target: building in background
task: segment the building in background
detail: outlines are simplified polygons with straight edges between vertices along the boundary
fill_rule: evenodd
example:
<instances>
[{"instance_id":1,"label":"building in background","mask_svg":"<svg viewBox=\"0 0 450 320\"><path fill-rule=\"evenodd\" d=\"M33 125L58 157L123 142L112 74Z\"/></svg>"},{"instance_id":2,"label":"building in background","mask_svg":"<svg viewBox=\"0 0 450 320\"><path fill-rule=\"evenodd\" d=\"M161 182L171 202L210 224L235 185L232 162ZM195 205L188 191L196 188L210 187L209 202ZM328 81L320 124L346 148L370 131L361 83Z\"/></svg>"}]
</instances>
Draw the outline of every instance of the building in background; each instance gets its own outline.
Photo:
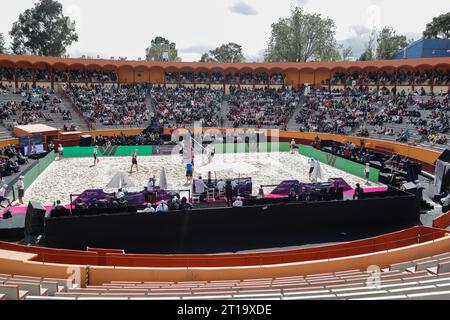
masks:
<instances>
[{"instance_id":1,"label":"building in background","mask_svg":"<svg viewBox=\"0 0 450 320\"><path fill-rule=\"evenodd\" d=\"M435 58L450 57L450 39L421 39L414 42L406 48L398 51L394 56L393 59L408 59L431 58Z\"/></svg>"}]
</instances>

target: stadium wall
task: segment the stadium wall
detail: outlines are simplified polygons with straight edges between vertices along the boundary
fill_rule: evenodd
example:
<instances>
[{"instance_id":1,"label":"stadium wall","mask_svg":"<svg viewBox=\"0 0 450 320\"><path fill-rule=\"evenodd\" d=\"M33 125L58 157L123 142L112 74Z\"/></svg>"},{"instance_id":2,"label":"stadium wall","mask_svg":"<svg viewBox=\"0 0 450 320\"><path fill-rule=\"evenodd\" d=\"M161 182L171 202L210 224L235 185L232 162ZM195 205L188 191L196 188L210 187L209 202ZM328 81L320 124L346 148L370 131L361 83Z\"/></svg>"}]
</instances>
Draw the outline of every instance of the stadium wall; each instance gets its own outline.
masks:
<instances>
[{"instance_id":1,"label":"stadium wall","mask_svg":"<svg viewBox=\"0 0 450 320\"><path fill-rule=\"evenodd\" d=\"M365 166L355 162L339 157L335 156L308 146L300 145L299 148L299 153L307 157L310 157L325 164L332 166L338 169L356 176L363 178L365 178ZM373 168L370 169L369 181L377 183L379 180L380 170Z\"/></svg>"},{"instance_id":2,"label":"stadium wall","mask_svg":"<svg viewBox=\"0 0 450 320\"><path fill-rule=\"evenodd\" d=\"M29 171L24 174L24 180L25 190L27 190L34 182L47 168L55 159L55 154L56 153L52 152L48 154L43 158L38 160L37 164L34 165ZM17 187L17 182L13 185L12 190L14 199L16 199L18 195L16 194L17 192L16 185Z\"/></svg>"},{"instance_id":3,"label":"stadium wall","mask_svg":"<svg viewBox=\"0 0 450 320\"><path fill-rule=\"evenodd\" d=\"M4 67L33 69L42 68L51 70L56 69L61 71L74 70L113 70L117 72L119 83L142 83L165 84L165 72L220 72L224 73L245 72L255 73L259 72L274 73L284 73L286 77L286 84L292 86L299 86L306 83L310 84L321 85L337 72L365 71L369 70L381 73L385 71L392 72L406 70L417 70L421 68L449 70L450 64L450 57L438 58L411 59L358 62L316 62L294 63L220 63L178 62L136 61L125 61L98 59L80 59L32 56L25 56L0 54L0 67ZM41 86L46 85L55 86L55 82L37 82ZM19 82L16 78L13 82L3 81L18 86ZM194 82L186 85L195 86ZM432 85L423 86L431 89ZM340 88L345 87L341 84ZM89 83L80 83L84 85ZM413 84L410 88L414 88Z\"/></svg>"},{"instance_id":4,"label":"stadium wall","mask_svg":"<svg viewBox=\"0 0 450 320\"><path fill-rule=\"evenodd\" d=\"M267 152L288 152L290 149L290 144L287 142L281 142L279 143L261 143L253 147L246 143L240 143L234 144L230 143L224 144L216 144L215 149L216 153L243 153L256 152L260 153Z\"/></svg>"},{"instance_id":5,"label":"stadium wall","mask_svg":"<svg viewBox=\"0 0 450 320\"><path fill-rule=\"evenodd\" d=\"M98 147L98 153L99 157L112 156L131 156L135 150L138 150L138 156L149 156L153 154L153 146L119 146L117 147ZM64 158L87 157L93 157L94 147L65 147L64 150Z\"/></svg>"},{"instance_id":6,"label":"stadium wall","mask_svg":"<svg viewBox=\"0 0 450 320\"><path fill-rule=\"evenodd\" d=\"M380 228L384 230L397 231L419 224L419 206L414 195L404 194L373 198L361 199L354 201L343 201L296 203L285 203L244 207L239 209L227 208L195 209L186 214L182 214L175 212L162 215L152 215L129 213L75 216L51 218L46 219L45 228L45 239L48 247L76 250L83 250L87 247L123 249L127 252L167 254L232 252L265 248L296 246L306 244L319 232L342 232L342 230L372 230Z\"/></svg>"},{"instance_id":7,"label":"stadium wall","mask_svg":"<svg viewBox=\"0 0 450 320\"><path fill-rule=\"evenodd\" d=\"M345 271L353 269L366 270L370 265L375 265L381 268L387 268L392 264L424 258L450 251L450 237L447 235L440 238L431 238L418 244L417 242L405 241L403 246L396 249L383 248L383 241L387 241L386 236L397 238L395 234L373 238L374 242L379 244L379 251L359 255L357 250L349 250L347 255L339 258L323 259L315 259L311 255L311 260L297 263L265 265L265 266L256 265L245 267L187 267L179 268L161 267L157 268L108 266L85 266L94 263L96 252L91 252L91 262L78 256L79 252L70 251L69 260L58 263L44 263L32 260L38 256L37 252L30 251L49 250L45 248L26 247L10 244L0 243L0 272L7 274L53 278L66 278L70 275L79 275L82 288L88 285L100 285L114 281L190 281L213 280L237 280L282 277L317 274L321 273ZM407 231L417 236L421 233L416 227ZM54 253L50 257L56 257L59 253L63 254L65 250L50 250ZM85 276L89 274L89 283ZM86 255L90 252L82 252Z\"/></svg>"}]
</instances>

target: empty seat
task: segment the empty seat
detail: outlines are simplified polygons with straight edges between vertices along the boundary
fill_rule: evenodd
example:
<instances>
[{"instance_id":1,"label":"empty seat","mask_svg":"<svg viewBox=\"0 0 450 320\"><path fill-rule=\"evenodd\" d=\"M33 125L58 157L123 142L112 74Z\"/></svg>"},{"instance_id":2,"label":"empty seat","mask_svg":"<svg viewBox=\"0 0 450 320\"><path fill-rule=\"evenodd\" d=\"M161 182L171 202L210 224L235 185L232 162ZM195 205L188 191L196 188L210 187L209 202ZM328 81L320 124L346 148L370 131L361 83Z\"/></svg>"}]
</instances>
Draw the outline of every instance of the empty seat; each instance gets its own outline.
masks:
<instances>
[{"instance_id":1,"label":"empty seat","mask_svg":"<svg viewBox=\"0 0 450 320\"><path fill-rule=\"evenodd\" d=\"M28 294L34 296L44 296L48 295L48 289L45 289L41 287L40 283L23 282L19 281L9 281L4 284L7 285L17 286L20 290L24 291L28 291Z\"/></svg>"},{"instance_id":2,"label":"empty seat","mask_svg":"<svg viewBox=\"0 0 450 320\"><path fill-rule=\"evenodd\" d=\"M24 298L28 295L28 291L19 290L19 287L15 285L0 285L0 294L4 294L6 298L6 300L24 300Z\"/></svg>"},{"instance_id":3,"label":"empty seat","mask_svg":"<svg viewBox=\"0 0 450 320\"><path fill-rule=\"evenodd\" d=\"M409 262L405 262L394 264L393 263L390 267L390 271L396 271L394 270L400 271L404 271L408 268L415 267L416 263L412 261L407 261Z\"/></svg>"},{"instance_id":4,"label":"empty seat","mask_svg":"<svg viewBox=\"0 0 450 320\"><path fill-rule=\"evenodd\" d=\"M450 262L443 262L445 263L440 263L438 264L438 268L437 273L439 274L446 273L450 272Z\"/></svg>"}]
</instances>

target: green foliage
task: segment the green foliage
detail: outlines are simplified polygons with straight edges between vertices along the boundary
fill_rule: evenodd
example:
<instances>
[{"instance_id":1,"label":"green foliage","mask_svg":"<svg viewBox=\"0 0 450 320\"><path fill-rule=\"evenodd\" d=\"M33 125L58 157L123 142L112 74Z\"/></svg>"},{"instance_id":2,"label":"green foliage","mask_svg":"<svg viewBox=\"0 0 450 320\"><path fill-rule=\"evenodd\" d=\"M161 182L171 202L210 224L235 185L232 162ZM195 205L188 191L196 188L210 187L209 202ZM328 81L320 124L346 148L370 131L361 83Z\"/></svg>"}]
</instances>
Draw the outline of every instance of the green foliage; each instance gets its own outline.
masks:
<instances>
[{"instance_id":1,"label":"green foliage","mask_svg":"<svg viewBox=\"0 0 450 320\"><path fill-rule=\"evenodd\" d=\"M344 61L349 61L350 59L353 55L353 51L351 47L346 47L342 46L340 47L342 51L341 56L341 60Z\"/></svg>"},{"instance_id":2,"label":"green foliage","mask_svg":"<svg viewBox=\"0 0 450 320\"><path fill-rule=\"evenodd\" d=\"M164 61L164 53L167 52L169 61L182 61L178 56L178 51L176 48L176 44L162 37L159 36L151 41L151 45L146 50L146 61Z\"/></svg>"},{"instance_id":3,"label":"green foliage","mask_svg":"<svg viewBox=\"0 0 450 320\"><path fill-rule=\"evenodd\" d=\"M5 53L6 53L6 43L4 37L2 33L0 33L0 54Z\"/></svg>"},{"instance_id":4,"label":"green foliage","mask_svg":"<svg viewBox=\"0 0 450 320\"><path fill-rule=\"evenodd\" d=\"M75 22L71 21L69 17L63 15L63 7L59 2L52 0L40 0L33 8L25 10L14 24L10 32L12 39L11 50L16 54L21 54L30 53L35 55L52 56L62 57L66 52L66 48L74 42L78 41L78 36L74 29Z\"/></svg>"},{"instance_id":5,"label":"green foliage","mask_svg":"<svg viewBox=\"0 0 450 320\"><path fill-rule=\"evenodd\" d=\"M362 55L360 56L359 61L370 61L375 60L375 50L376 34L376 30L372 30L371 34L370 34L368 42L366 46L366 48Z\"/></svg>"},{"instance_id":6,"label":"green foliage","mask_svg":"<svg viewBox=\"0 0 450 320\"><path fill-rule=\"evenodd\" d=\"M332 19L324 18L319 14L311 14L304 12L302 8L298 7L291 8L291 16L287 18L280 18L278 22L272 24L272 30L265 56L265 60L269 62L300 62L329 60L335 58L336 51L337 46L335 38L335 23Z\"/></svg>"},{"instance_id":7,"label":"green foliage","mask_svg":"<svg viewBox=\"0 0 450 320\"><path fill-rule=\"evenodd\" d=\"M449 39L450 37L450 12L447 13L434 18L433 19L428 25L427 23L426 29L422 35L426 38L438 38Z\"/></svg>"},{"instance_id":8,"label":"green foliage","mask_svg":"<svg viewBox=\"0 0 450 320\"><path fill-rule=\"evenodd\" d=\"M397 51L404 48L408 46L408 41L406 36L401 35L397 35L395 30L391 27L384 27L380 32L378 36L377 43L378 44L376 52L377 59L384 60L391 59Z\"/></svg>"},{"instance_id":9,"label":"green foliage","mask_svg":"<svg viewBox=\"0 0 450 320\"><path fill-rule=\"evenodd\" d=\"M245 60L244 55L242 51L242 46L232 42L230 43L221 45L221 46L202 55L200 62L223 62L225 63L242 62Z\"/></svg>"}]
</instances>

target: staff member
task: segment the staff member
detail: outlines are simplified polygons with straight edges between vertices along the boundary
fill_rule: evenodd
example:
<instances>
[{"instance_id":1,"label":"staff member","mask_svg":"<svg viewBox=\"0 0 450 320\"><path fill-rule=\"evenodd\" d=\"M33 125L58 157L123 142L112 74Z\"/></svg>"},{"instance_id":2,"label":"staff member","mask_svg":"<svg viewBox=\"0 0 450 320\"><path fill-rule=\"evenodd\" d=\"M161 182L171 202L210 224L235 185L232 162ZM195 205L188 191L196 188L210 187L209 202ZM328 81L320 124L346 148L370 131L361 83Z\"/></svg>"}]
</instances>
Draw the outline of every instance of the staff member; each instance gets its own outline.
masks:
<instances>
[{"instance_id":1,"label":"staff member","mask_svg":"<svg viewBox=\"0 0 450 320\"><path fill-rule=\"evenodd\" d=\"M366 182L367 186L369 184L370 170L370 164L368 163L366 163L365 170L365 174Z\"/></svg>"},{"instance_id":2,"label":"staff member","mask_svg":"<svg viewBox=\"0 0 450 320\"><path fill-rule=\"evenodd\" d=\"M24 177L22 176L20 176L18 182L17 181L16 187L18 191L19 202L20 204L24 204L23 200L25 189L24 180L23 182Z\"/></svg>"},{"instance_id":3,"label":"staff member","mask_svg":"<svg viewBox=\"0 0 450 320\"><path fill-rule=\"evenodd\" d=\"M63 156L63 151L64 149L62 145L60 144L59 143L58 150L59 160L61 160Z\"/></svg>"},{"instance_id":4,"label":"staff member","mask_svg":"<svg viewBox=\"0 0 450 320\"><path fill-rule=\"evenodd\" d=\"M294 154L295 145L295 141L296 140L292 139L290 145L290 150L291 154Z\"/></svg>"},{"instance_id":5,"label":"staff member","mask_svg":"<svg viewBox=\"0 0 450 320\"><path fill-rule=\"evenodd\" d=\"M97 166L95 165L99 162L98 155L98 148L96 145L93 152L94 162L94 166Z\"/></svg>"},{"instance_id":6,"label":"staff member","mask_svg":"<svg viewBox=\"0 0 450 320\"><path fill-rule=\"evenodd\" d=\"M228 180L226 181L225 190L225 194L227 201L227 206L230 207L232 206L233 192L233 187L230 180Z\"/></svg>"},{"instance_id":7,"label":"staff member","mask_svg":"<svg viewBox=\"0 0 450 320\"><path fill-rule=\"evenodd\" d=\"M6 201L8 202L8 206L11 206L11 202L10 199L6 198L6 190L8 187L8 185L6 184L1 188L0 189L0 206L2 202Z\"/></svg>"}]
</instances>

